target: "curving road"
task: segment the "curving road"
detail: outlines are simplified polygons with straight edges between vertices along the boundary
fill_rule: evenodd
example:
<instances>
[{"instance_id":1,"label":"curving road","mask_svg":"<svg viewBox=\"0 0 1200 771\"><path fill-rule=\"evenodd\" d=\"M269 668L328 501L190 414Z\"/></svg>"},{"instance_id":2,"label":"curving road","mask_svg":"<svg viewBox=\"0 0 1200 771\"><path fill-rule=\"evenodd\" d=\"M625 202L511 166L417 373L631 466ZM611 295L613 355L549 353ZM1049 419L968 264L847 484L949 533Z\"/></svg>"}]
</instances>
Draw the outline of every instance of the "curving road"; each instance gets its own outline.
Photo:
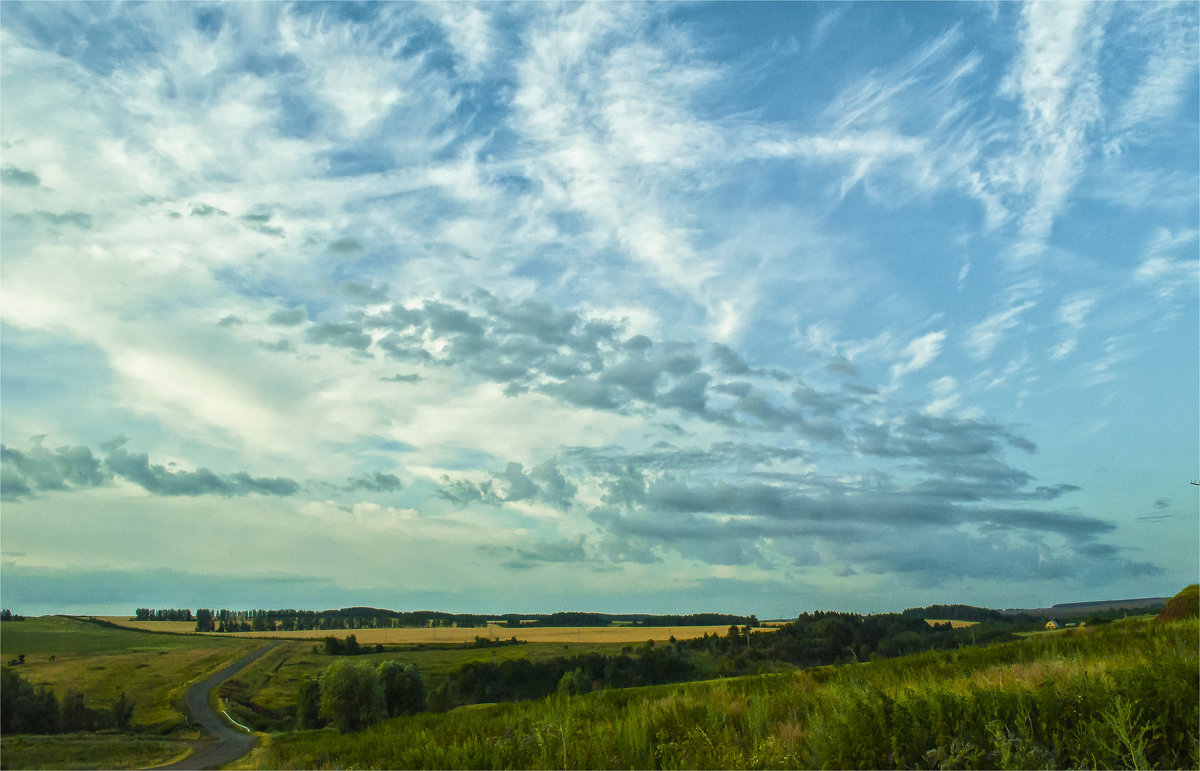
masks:
<instances>
[{"instance_id":1,"label":"curving road","mask_svg":"<svg viewBox=\"0 0 1200 771\"><path fill-rule=\"evenodd\" d=\"M256 741L253 735L231 725L209 707L209 694L216 686L283 642L275 641L253 652L188 689L185 695L185 703L194 723L216 738L194 742L194 752L184 759L158 769L200 769L215 768L236 760L253 748Z\"/></svg>"}]
</instances>

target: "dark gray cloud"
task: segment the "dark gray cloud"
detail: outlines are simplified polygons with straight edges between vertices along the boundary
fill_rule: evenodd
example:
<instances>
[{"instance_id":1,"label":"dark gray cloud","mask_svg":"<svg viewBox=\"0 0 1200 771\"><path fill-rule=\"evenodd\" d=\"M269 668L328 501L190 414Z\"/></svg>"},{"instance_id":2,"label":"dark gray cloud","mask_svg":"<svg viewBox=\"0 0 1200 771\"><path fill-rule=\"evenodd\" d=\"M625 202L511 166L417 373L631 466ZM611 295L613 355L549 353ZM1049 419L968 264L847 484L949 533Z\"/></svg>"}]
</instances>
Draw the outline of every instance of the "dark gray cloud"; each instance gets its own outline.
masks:
<instances>
[{"instance_id":1,"label":"dark gray cloud","mask_svg":"<svg viewBox=\"0 0 1200 771\"><path fill-rule=\"evenodd\" d=\"M1135 517L1136 521L1143 522L1159 522L1168 521L1174 518L1174 515L1168 514L1148 514Z\"/></svg>"},{"instance_id":2,"label":"dark gray cloud","mask_svg":"<svg viewBox=\"0 0 1200 771\"><path fill-rule=\"evenodd\" d=\"M581 535L576 537L550 542L537 542L526 548L518 548L516 552L520 559L527 562L585 562L588 558L584 547L585 537Z\"/></svg>"},{"instance_id":3,"label":"dark gray cloud","mask_svg":"<svg viewBox=\"0 0 1200 771\"><path fill-rule=\"evenodd\" d=\"M305 305L299 305L291 308L276 310L269 315L267 320L269 324L292 327L297 326L303 323L307 320L307 313Z\"/></svg>"},{"instance_id":4,"label":"dark gray cloud","mask_svg":"<svg viewBox=\"0 0 1200 771\"><path fill-rule=\"evenodd\" d=\"M450 501L456 505L465 506L478 502L490 503L495 504L502 500L493 489L493 483L489 480L478 484L465 480L452 480L444 474L437 492L438 496Z\"/></svg>"},{"instance_id":5,"label":"dark gray cloud","mask_svg":"<svg viewBox=\"0 0 1200 771\"><path fill-rule=\"evenodd\" d=\"M327 246L328 250L336 254L350 254L362 250L362 246L360 242L355 239L348 237L342 237L330 242Z\"/></svg>"},{"instance_id":6,"label":"dark gray cloud","mask_svg":"<svg viewBox=\"0 0 1200 771\"><path fill-rule=\"evenodd\" d=\"M199 203L192 203L190 211L191 216L205 217L214 216L227 216L228 212L219 208L210 205L206 203L201 202Z\"/></svg>"},{"instance_id":7,"label":"dark gray cloud","mask_svg":"<svg viewBox=\"0 0 1200 771\"><path fill-rule=\"evenodd\" d=\"M921 452L893 475L882 471L847 479L809 471L806 452L797 448L728 442L702 447L680 447L664 442L634 454L615 447L564 447L557 455L559 472L578 486L586 479L601 491L601 504L588 514L600 531L596 554L612 562L658 560L665 549L699 561L730 565L774 565L781 559L796 566L823 564L842 575L875 571L871 564L887 564L890 571L917 574L916 581L953 578L963 559L943 553L951 542L991 550L983 561L969 565L960 575L1002 576L1005 563L1042 565L1030 576L1080 576L1085 560L1108 560L1121 575L1156 571L1154 564L1126 559L1123 550L1097 540L1116 531L1112 522L1082 514L1029 505L1052 502L1078 489L1070 484L1036 485L1032 477L990 455L1012 444L1009 431L977 422L940 421L928 424L919 421L900 425L903 432L923 428ZM888 543L901 543L938 556L928 559L889 549ZM1030 557L1030 548L1042 556L1055 555L1049 566Z\"/></svg>"},{"instance_id":8,"label":"dark gray cloud","mask_svg":"<svg viewBox=\"0 0 1200 771\"><path fill-rule=\"evenodd\" d=\"M833 359L825 364L825 370L833 374L849 377L858 377L860 373L858 367L851 362L843 358L839 357Z\"/></svg>"},{"instance_id":9,"label":"dark gray cloud","mask_svg":"<svg viewBox=\"0 0 1200 771\"><path fill-rule=\"evenodd\" d=\"M415 373L408 373L406 374L398 373L394 375L380 379L381 382L406 383L416 383L421 381L421 376Z\"/></svg>"},{"instance_id":10,"label":"dark gray cloud","mask_svg":"<svg viewBox=\"0 0 1200 771\"><path fill-rule=\"evenodd\" d=\"M462 480L453 480L444 475L439 492L440 496L461 505L478 502L494 505L512 502L529 501L541 501L561 510L566 510L572 506L577 489L575 484L567 480L552 461L546 461L527 473L522 463L509 462L503 471L492 472L493 479L478 483Z\"/></svg>"},{"instance_id":11,"label":"dark gray cloud","mask_svg":"<svg viewBox=\"0 0 1200 771\"><path fill-rule=\"evenodd\" d=\"M347 491L362 490L373 492L395 492L403 488L401 480L396 476L389 473L376 471L356 478L351 478L343 489Z\"/></svg>"},{"instance_id":12,"label":"dark gray cloud","mask_svg":"<svg viewBox=\"0 0 1200 771\"><path fill-rule=\"evenodd\" d=\"M22 187L36 187L40 185L40 179L36 173L20 169L11 165L5 165L0 170L0 184Z\"/></svg>"},{"instance_id":13,"label":"dark gray cloud","mask_svg":"<svg viewBox=\"0 0 1200 771\"><path fill-rule=\"evenodd\" d=\"M542 500L554 507L563 510L570 508L577 492L577 486L566 479L555 464L551 461L547 461L534 468L530 474L531 479L540 484L539 493Z\"/></svg>"},{"instance_id":14,"label":"dark gray cloud","mask_svg":"<svg viewBox=\"0 0 1200 771\"><path fill-rule=\"evenodd\" d=\"M191 496L214 494L228 497L251 494L290 496L299 490L299 484L287 478L254 477L244 472L221 475L204 468L193 471L173 470L150 462L147 453L130 453L124 449L125 440L122 436L101 447L108 454L102 459L84 446L63 446L51 451L41 446L42 437L35 437L32 448L25 452L0 445L0 491L5 499L11 500L53 491L79 490L109 485L116 475L137 484L153 494L167 496Z\"/></svg>"},{"instance_id":15,"label":"dark gray cloud","mask_svg":"<svg viewBox=\"0 0 1200 771\"><path fill-rule=\"evenodd\" d=\"M308 328L305 332L305 339L312 342L347 348L363 352L371 345L371 336L365 332L361 326L353 322L345 322L341 323L325 321L321 321Z\"/></svg>"},{"instance_id":16,"label":"dark gray cloud","mask_svg":"<svg viewBox=\"0 0 1200 771\"><path fill-rule=\"evenodd\" d=\"M299 485L295 481L285 478L257 478L240 471L231 475L219 475L206 468L200 468L195 471L173 471L163 466L149 463L147 453L128 453L122 446L111 450L105 461L106 466L114 473L141 486L150 493L166 496L195 496L213 494L227 497L249 494L288 496L298 491Z\"/></svg>"},{"instance_id":17,"label":"dark gray cloud","mask_svg":"<svg viewBox=\"0 0 1200 771\"><path fill-rule=\"evenodd\" d=\"M239 218L246 226L255 231L275 237L281 237L285 236L285 232L283 228L279 226L269 224L273 216L268 213L250 213Z\"/></svg>"},{"instance_id":18,"label":"dark gray cloud","mask_svg":"<svg viewBox=\"0 0 1200 771\"><path fill-rule=\"evenodd\" d=\"M865 454L888 457L918 457L986 455L994 453L1006 445L1032 453L1037 447L1031 442L998 425L978 421L933 416L922 413L910 412L892 425L860 425L855 432L856 449Z\"/></svg>"},{"instance_id":19,"label":"dark gray cloud","mask_svg":"<svg viewBox=\"0 0 1200 771\"><path fill-rule=\"evenodd\" d=\"M305 330L306 340L366 351L373 345L392 360L455 368L503 385L509 396L532 391L548 395L577 407L628 414L671 410L725 426L743 426L775 432L791 431L809 440L843 444L845 413L862 405L862 395L845 390L829 394L804 384L796 385L790 394L752 382L756 377L783 384L793 380L786 372L752 369L727 345L710 346L708 359L694 343L653 340L641 334L625 340L621 326L595 320L533 300L509 304L486 292L477 291L469 297L429 300L414 308L398 304L369 313L349 312L341 321L325 320ZM386 287L343 283L344 293L363 304L375 304L385 297ZM303 322L295 309L280 310L270 316L274 322ZM373 344L371 332L384 332ZM737 373L741 379L728 381L729 373Z\"/></svg>"},{"instance_id":20,"label":"dark gray cloud","mask_svg":"<svg viewBox=\"0 0 1200 771\"><path fill-rule=\"evenodd\" d=\"M339 287L341 292L361 303L382 303L387 300L389 285L385 283L376 285L355 281L343 281Z\"/></svg>"},{"instance_id":21,"label":"dark gray cloud","mask_svg":"<svg viewBox=\"0 0 1200 771\"><path fill-rule=\"evenodd\" d=\"M35 437L33 445L26 453L0 444L0 462L3 468L3 477L0 481L0 494L6 501L34 495L39 492L89 488L103 485L111 481L111 474L89 448L81 446L63 446L51 451L41 446L42 437Z\"/></svg>"},{"instance_id":22,"label":"dark gray cloud","mask_svg":"<svg viewBox=\"0 0 1200 771\"><path fill-rule=\"evenodd\" d=\"M745 360L727 345L718 343L712 346L712 353L718 367L722 373L733 375L744 375L749 373L749 367Z\"/></svg>"}]
</instances>

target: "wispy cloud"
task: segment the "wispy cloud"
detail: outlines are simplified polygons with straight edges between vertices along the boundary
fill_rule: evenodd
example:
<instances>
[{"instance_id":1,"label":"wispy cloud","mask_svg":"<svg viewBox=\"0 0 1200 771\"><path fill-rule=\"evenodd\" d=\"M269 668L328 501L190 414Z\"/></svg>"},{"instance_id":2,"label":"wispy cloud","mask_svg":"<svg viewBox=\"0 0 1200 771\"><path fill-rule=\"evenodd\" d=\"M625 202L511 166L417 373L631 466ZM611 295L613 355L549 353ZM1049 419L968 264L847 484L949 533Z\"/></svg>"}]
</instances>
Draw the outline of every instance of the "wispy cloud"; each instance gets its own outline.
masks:
<instances>
[{"instance_id":1,"label":"wispy cloud","mask_svg":"<svg viewBox=\"0 0 1200 771\"><path fill-rule=\"evenodd\" d=\"M254 583L335 604L378 589L378 575L439 602L559 601L538 586L570 586L608 608L633 595L651 604L753 596L790 604L796 588L880 608L969 576L982 602L1003 602L1043 580L1107 595L1156 574L1114 483L1091 472L1138 446L1176 457L1188 448L1143 432L1195 409L1167 391L1150 400L1137 376L1179 382L1144 346L1162 336L1192 350L1197 283L1195 137L1196 9L1186 4L848 5L373 4L75 5L16 3L0 19L3 101L0 311L3 333L5 542L25 566L92 565L80 573L12 573L57 588L148 554L186 575L248 562L286 573L282 556L249 554L249 547L283 532L280 554L314 565L314 585ZM1155 546L1172 581L1195 560ZM244 543L209 549L221 528L245 532ZM443 564L464 566L450 581L422 583ZM1158 524L1187 546L1181 517ZM1163 497L1139 479L1144 501Z\"/></svg>"}]
</instances>

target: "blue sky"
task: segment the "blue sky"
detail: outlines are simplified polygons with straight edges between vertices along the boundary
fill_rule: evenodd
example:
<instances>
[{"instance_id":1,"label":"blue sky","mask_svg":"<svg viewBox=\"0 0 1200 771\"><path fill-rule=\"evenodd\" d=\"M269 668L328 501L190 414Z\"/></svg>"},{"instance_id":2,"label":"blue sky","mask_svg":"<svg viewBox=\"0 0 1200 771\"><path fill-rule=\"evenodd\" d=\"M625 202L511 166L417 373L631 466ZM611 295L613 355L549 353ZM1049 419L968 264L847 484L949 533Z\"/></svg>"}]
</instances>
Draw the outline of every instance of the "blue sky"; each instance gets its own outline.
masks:
<instances>
[{"instance_id":1,"label":"blue sky","mask_svg":"<svg viewBox=\"0 0 1200 771\"><path fill-rule=\"evenodd\" d=\"M0 24L2 496L2 604L19 612L128 612L139 606L434 608L461 611L732 611L782 618L819 607L875 612L946 601L1014 608L1077 600L1167 595L1198 579L1198 459L1198 23L1195 3L205 4L7 4Z\"/></svg>"}]
</instances>

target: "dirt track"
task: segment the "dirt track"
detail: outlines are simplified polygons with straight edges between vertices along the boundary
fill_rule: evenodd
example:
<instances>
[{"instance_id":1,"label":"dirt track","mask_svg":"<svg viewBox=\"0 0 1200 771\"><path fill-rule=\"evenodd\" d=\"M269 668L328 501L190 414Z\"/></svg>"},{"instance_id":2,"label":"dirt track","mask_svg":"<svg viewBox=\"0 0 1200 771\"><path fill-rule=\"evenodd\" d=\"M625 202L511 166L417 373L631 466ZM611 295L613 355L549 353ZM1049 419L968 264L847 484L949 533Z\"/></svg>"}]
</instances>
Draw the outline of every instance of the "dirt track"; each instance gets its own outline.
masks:
<instances>
[{"instance_id":1,"label":"dirt track","mask_svg":"<svg viewBox=\"0 0 1200 771\"><path fill-rule=\"evenodd\" d=\"M280 645L283 641L276 641L260 648L214 674L205 680L189 688L185 695L185 702L193 723L198 725L215 738L194 742L194 753L182 760L158 768L163 769L200 769L213 768L232 762L252 749L256 741L253 735L232 726L221 716L214 712L209 704L209 695L212 689L270 650Z\"/></svg>"}]
</instances>

